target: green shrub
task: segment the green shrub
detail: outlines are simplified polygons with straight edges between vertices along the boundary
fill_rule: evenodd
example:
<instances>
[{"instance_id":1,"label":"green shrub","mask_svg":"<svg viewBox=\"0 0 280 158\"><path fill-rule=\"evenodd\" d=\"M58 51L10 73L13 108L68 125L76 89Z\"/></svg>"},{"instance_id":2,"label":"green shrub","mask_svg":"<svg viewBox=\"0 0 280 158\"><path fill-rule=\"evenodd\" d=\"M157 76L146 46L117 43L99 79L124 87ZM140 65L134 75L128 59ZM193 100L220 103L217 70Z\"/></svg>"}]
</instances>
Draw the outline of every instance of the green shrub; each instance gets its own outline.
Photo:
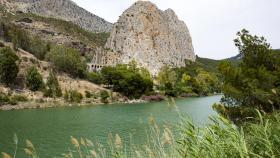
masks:
<instances>
[{"instance_id":1,"label":"green shrub","mask_svg":"<svg viewBox=\"0 0 280 158\"><path fill-rule=\"evenodd\" d=\"M93 95L91 92L87 91L85 91L85 94L86 98L91 98Z\"/></svg>"},{"instance_id":2,"label":"green shrub","mask_svg":"<svg viewBox=\"0 0 280 158\"><path fill-rule=\"evenodd\" d=\"M118 65L115 67L104 67L101 72L104 84L106 84L111 87L112 86L114 91L119 92L124 95L130 98L140 98L143 94L148 94L153 91L153 81L150 74L146 75L146 71L141 70L130 64L126 65Z\"/></svg>"},{"instance_id":3,"label":"green shrub","mask_svg":"<svg viewBox=\"0 0 280 158\"><path fill-rule=\"evenodd\" d=\"M47 80L46 87L44 94L46 97L50 97L54 98L58 97L62 97L62 92L57 78L55 74L53 74L55 73L51 71Z\"/></svg>"},{"instance_id":4,"label":"green shrub","mask_svg":"<svg viewBox=\"0 0 280 158\"><path fill-rule=\"evenodd\" d=\"M87 79L91 82L97 84L101 84L103 79L101 74L99 73L94 72L91 72L87 73Z\"/></svg>"},{"instance_id":5,"label":"green shrub","mask_svg":"<svg viewBox=\"0 0 280 158\"><path fill-rule=\"evenodd\" d=\"M28 33L24 30L16 26L12 26L12 28L9 32L11 37L12 37L12 41L14 49L16 50L20 48L24 50L28 51L31 45L31 39Z\"/></svg>"},{"instance_id":6,"label":"green shrub","mask_svg":"<svg viewBox=\"0 0 280 158\"><path fill-rule=\"evenodd\" d=\"M18 102L27 102L28 100L29 99L25 96L21 95L15 95L11 97L11 100L14 100Z\"/></svg>"},{"instance_id":7,"label":"green shrub","mask_svg":"<svg viewBox=\"0 0 280 158\"><path fill-rule=\"evenodd\" d=\"M1 92L0 93L0 105L2 105L7 104L10 100L9 96Z\"/></svg>"},{"instance_id":8,"label":"green shrub","mask_svg":"<svg viewBox=\"0 0 280 158\"><path fill-rule=\"evenodd\" d=\"M83 99L83 95L77 91L75 90L69 90L71 91L66 91L64 97L65 100L72 103L81 103L82 99Z\"/></svg>"},{"instance_id":9,"label":"green shrub","mask_svg":"<svg viewBox=\"0 0 280 158\"><path fill-rule=\"evenodd\" d=\"M19 59L18 57L13 50L7 47L5 48L0 49L0 83L2 83L6 85L8 85L12 84L15 80L19 71L19 69L17 63L17 62Z\"/></svg>"},{"instance_id":10,"label":"green shrub","mask_svg":"<svg viewBox=\"0 0 280 158\"><path fill-rule=\"evenodd\" d=\"M55 67L58 71L67 73L73 76L74 77L78 77L83 78L85 74L87 66L86 65L81 59L81 57L78 52L75 49L67 48L60 46L56 46L58 47L53 47L47 55L47 59L54 64Z\"/></svg>"},{"instance_id":11,"label":"green shrub","mask_svg":"<svg viewBox=\"0 0 280 158\"><path fill-rule=\"evenodd\" d=\"M228 62L222 62L219 67L221 74L223 83L222 90L224 96L221 101L228 107L229 114L233 113L237 114L237 110L242 112L239 112L240 116L235 115L235 119L242 119L246 118L246 116L242 109L256 109L262 110L266 112L272 112L276 110L280 109L280 99L279 95L280 87L280 77L279 73L280 63L279 53L275 52L271 48L269 44L264 37L261 37L250 35L247 30L243 30L237 34L237 39L235 40L235 44L238 48L243 57L242 62L238 65L234 65ZM235 108L236 106L240 106L240 109ZM231 109L234 112L230 112Z\"/></svg>"},{"instance_id":12,"label":"green shrub","mask_svg":"<svg viewBox=\"0 0 280 158\"><path fill-rule=\"evenodd\" d=\"M49 50L50 52L50 44L45 42L45 41L42 40L38 37L36 36L32 38L30 42L30 46L29 47L26 51L28 51L36 57L41 60L44 60L46 55Z\"/></svg>"},{"instance_id":13,"label":"green shrub","mask_svg":"<svg viewBox=\"0 0 280 158\"><path fill-rule=\"evenodd\" d=\"M110 96L108 92L109 91L104 90L100 92L101 102L104 103L108 103L109 102L108 99Z\"/></svg>"},{"instance_id":14,"label":"green shrub","mask_svg":"<svg viewBox=\"0 0 280 158\"><path fill-rule=\"evenodd\" d=\"M44 89L44 84L43 79L41 75L38 71L36 67L32 67L28 70L26 78L26 84L28 88L32 91L36 91Z\"/></svg>"}]
</instances>

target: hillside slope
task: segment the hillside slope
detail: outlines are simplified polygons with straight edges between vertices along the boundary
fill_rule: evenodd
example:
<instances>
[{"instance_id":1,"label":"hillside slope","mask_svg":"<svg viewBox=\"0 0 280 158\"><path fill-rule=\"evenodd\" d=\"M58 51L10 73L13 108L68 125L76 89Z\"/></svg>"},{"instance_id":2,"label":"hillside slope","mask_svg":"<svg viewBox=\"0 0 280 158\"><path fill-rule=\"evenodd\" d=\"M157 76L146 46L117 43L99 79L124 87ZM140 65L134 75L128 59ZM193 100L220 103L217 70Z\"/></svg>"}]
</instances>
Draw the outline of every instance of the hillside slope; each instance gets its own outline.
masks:
<instances>
[{"instance_id":1,"label":"hillside slope","mask_svg":"<svg viewBox=\"0 0 280 158\"><path fill-rule=\"evenodd\" d=\"M97 16L93 14L78 6L77 4L70 0L15 0L11 1L5 0L1 0L2 2L6 1L6 7L8 3L10 7L10 10L12 7L14 12L19 11L27 13L32 13L43 16L48 17L56 18L68 21L70 21L85 29L89 31L96 32L109 32L112 28L112 24Z\"/></svg>"}]
</instances>

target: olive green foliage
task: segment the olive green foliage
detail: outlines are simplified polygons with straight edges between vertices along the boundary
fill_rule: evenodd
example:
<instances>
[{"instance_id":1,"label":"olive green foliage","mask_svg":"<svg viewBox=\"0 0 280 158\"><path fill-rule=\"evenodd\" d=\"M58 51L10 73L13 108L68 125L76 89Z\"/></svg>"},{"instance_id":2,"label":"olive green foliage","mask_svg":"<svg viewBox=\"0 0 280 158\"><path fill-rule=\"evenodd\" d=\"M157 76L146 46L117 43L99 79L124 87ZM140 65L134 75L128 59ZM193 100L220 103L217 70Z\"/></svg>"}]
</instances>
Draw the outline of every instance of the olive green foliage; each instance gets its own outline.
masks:
<instances>
[{"instance_id":1,"label":"olive green foliage","mask_svg":"<svg viewBox=\"0 0 280 158\"><path fill-rule=\"evenodd\" d=\"M166 96L171 96L175 97L177 94L176 87L175 89L177 79L177 75L175 71L171 67L167 66L163 66L160 71L157 78L160 86L160 90L164 91Z\"/></svg>"},{"instance_id":2,"label":"olive green foliage","mask_svg":"<svg viewBox=\"0 0 280 158\"><path fill-rule=\"evenodd\" d=\"M15 105L19 103L17 102L24 102L28 101L27 97L22 95L13 95L7 94L0 92L0 106L3 105L9 104L10 105Z\"/></svg>"},{"instance_id":3,"label":"olive green foliage","mask_svg":"<svg viewBox=\"0 0 280 158\"><path fill-rule=\"evenodd\" d=\"M105 84L110 87L111 85L113 89L113 90L117 92L119 92L126 96L130 98L140 98L142 95L151 93L153 90L153 82L151 76L148 72L147 70L137 68L135 63L131 62L130 64L126 65L118 65L115 67L104 67L101 72L104 84Z\"/></svg>"},{"instance_id":4,"label":"olive green foliage","mask_svg":"<svg viewBox=\"0 0 280 158\"><path fill-rule=\"evenodd\" d=\"M67 48L62 46L57 46L52 48L51 48L50 52L47 54L47 58L55 67L58 71L67 73L73 76L74 77L78 77L83 78L85 75L86 70L87 66L86 66L85 62L83 62L79 53L77 50L71 48Z\"/></svg>"},{"instance_id":5,"label":"olive green foliage","mask_svg":"<svg viewBox=\"0 0 280 158\"><path fill-rule=\"evenodd\" d=\"M181 68L171 68L167 66L164 66L160 71L158 75L159 89L164 92L165 92L166 95L174 97L180 95L185 96L185 95L189 96L193 96L200 95L200 96L212 94L218 92L220 92L219 81L219 80L216 73L210 72L207 71L202 68L197 66Z\"/></svg>"},{"instance_id":6,"label":"olive green foliage","mask_svg":"<svg viewBox=\"0 0 280 158\"><path fill-rule=\"evenodd\" d=\"M90 91L85 91L85 96L86 98L90 98L94 96L93 95Z\"/></svg>"},{"instance_id":7,"label":"olive green foliage","mask_svg":"<svg viewBox=\"0 0 280 158\"><path fill-rule=\"evenodd\" d=\"M102 84L103 81L102 74L98 72L91 72L87 73L87 80L88 80L93 83L98 84Z\"/></svg>"},{"instance_id":8,"label":"olive green foliage","mask_svg":"<svg viewBox=\"0 0 280 158\"><path fill-rule=\"evenodd\" d=\"M30 44L31 42L29 49L27 49L27 51L34 55L36 57L41 60L44 60L45 59L45 55L46 55L48 51L50 51L51 44L40 39L40 38L36 36L32 38L31 37Z\"/></svg>"},{"instance_id":9,"label":"olive green foliage","mask_svg":"<svg viewBox=\"0 0 280 158\"><path fill-rule=\"evenodd\" d=\"M1 92L0 93L0 106L6 104L10 102L10 100L9 96Z\"/></svg>"},{"instance_id":10,"label":"olive green foliage","mask_svg":"<svg viewBox=\"0 0 280 158\"><path fill-rule=\"evenodd\" d=\"M58 97L62 97L62 92L57 78L54 72L51 71L48 78L47 79L46 87L45 90L44 95L47 97L55 98Z\"/></svg>"},{"instance_id":11,"label":"olive green foliage","mask_svg":"<svg viewBox=\"0 0 280 158\"><path fill-rule=\"evenodd\" d=\"M83 99L83 95L77 91L75 90L71 90L69 91L65 91L64 98L65 100L71 103L81 103L82 99Z\"/></svg>"},{"instance_id":12,"label":"olive green foliage","mask_svg":"<svg viewBox=\"0 0 280 158\"><path fill-rule=\"evenodd\" d=\"M108 103L108 99L110 96L108 92L109 91L104 90L100 92L101 102L104 103Z\"/></svg>"},{"instance_id":13,"label":"olive green foliage","mask_svg":"<svg viewBox=\"0 0 280 158\"><path fill-rule=\"evenodd\" d=\"M219 82L218 78L214 75L203 70L198 70L197 74L193 79L193 91L198 94L201 95L206 95L206 97L209 93L212 94L215 92L219 92L219 87L218 82Z\"/></svg>"},{"instance_id":14,"label":"olive green foliage","mask_svg":"<svg viewBox=\"0 0 280 158\"><path fill-rule=\"evenodd\" d=\"M40 39L39 37L35 36L34 37L32 36L26 31L19 27L12 24L2 23L2 27L4 39L5 40L9 42L10 40L13 44L14 49L16 50L20 48L24 50L29 52L39 59L42 60L44 59L46 54L50 49L50 44Z\"/></svg>"},{"instance_id":15,"label":"olive green foliage","mask_svg":"<svg viewBox=\"0 0 280 158\"><path fill-rule=\"evenodd\" d=\"M8 24L4 21L2 20L4 19L0 19L0 39L4 40L5 41L10 42L12 41L12 37L11 37L10 33L9 33L12 28L11 25L6 25Z\"/></svg>"},{"instance_id":16,"label":"olive green foliage","mask_svg":"<svg viewBox=\"0 0 280 158\"><path fill-rule=\"evenodd\" d=\"M36 67L32 67L28 70L26 78L26 84L28 88L32 91L36 91L41 90L44 88L44 84L43 79L41 75L38 71Z\"/></svg>"},{"instance_id":17,"label":"olive green foliage","mask_svg":"<svg viewBox=\"0 0 280 158\"><path fill-rule=\"evenodd\" d=\"M7 47L5 48L0 49L0 83L7 85L11 85L14 81L16 78L19 71L19 69L17 63L17 62L19 59L18 57L13 50Z\"/></svg>"},{"instance_id":18,"label":"olive green foliage","mask_svg":"<svg viewBox=\"0 0 280 158\"><path fill-rule=\"evenodd\" d=\"M279 54L274 52L270 46L267 42L264 37L253 36L249 34L248 30L243 30L237 33L238 38L235 40L235 44L238 48L240 52L244 56L242 62L236 67L231 64L227 62L223 62L220 66L220 70L222 74L224 84L222 89L224 94L223 102L228 106L239 106L244 107L257 108L269 112L280 108L280 97L279 93L280 89L280 78L279 74L280 66L280 61ZM239 114L242 115L242 110Z\"/></svg>"},{"instance_id":19,"label":"olive green foliage","mask_svg":"<svg viewBox=\"0 0 280 158\"><path fill-rule=\"evenodd\" d=\"M259 114L258 117L254 122L250 123L246 123L239 127L235 125L229 121L223 118L212 118L212 123L205 128L201 128L194 126L192 122L188 121L183 122L181 126L181 132L182 136L179 141L179 150L180 157L260 157L264 158L277 157L280 153L278 149L280 146L280 142L279 135L280 131L279 120L279 113L271 116L262 117L259 112L255 112Z\"/></svg>"},{"instance_id":20,"label":"olive green foliage","mask_svg":"<svg viewBox=\"0 0 280 158\"><path fill-rule=\"evenodd\" d=\"M27 32L15 26L10 29L12 30L9 30L10 36L11 36L14 49L17 50L19 48L21 48L25 50L28 50L30 46L30 41L29 36Z\"/></svg>"},{"instance_id":21,"label":"olive green foliage","mask_svg":"<svg viewBox=\"0 0 280 158\"><path fill-rule=\"evenodd\" d=\"M197 70L198 69L202 69L208 72L217 73L218 73L218 67L221 61L222 60L216 60L205 58L201 58L203 57L196 56L196 60L195 62L187 60L186 60L185 64L186 62L186 68L187 66L188 70L191 74L195 74Z\"/></svg>"}]
</instances>

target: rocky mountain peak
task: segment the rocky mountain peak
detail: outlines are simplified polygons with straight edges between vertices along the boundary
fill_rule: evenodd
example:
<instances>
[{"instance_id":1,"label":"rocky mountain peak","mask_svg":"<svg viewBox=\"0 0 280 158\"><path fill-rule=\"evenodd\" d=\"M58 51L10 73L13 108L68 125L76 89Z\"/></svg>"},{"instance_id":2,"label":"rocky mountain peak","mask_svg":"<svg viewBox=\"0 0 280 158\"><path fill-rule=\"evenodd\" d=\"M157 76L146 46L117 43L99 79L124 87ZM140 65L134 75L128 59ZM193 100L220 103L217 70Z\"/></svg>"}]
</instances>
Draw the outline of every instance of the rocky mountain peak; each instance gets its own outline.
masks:
<instances>
[{"instance_id":1,"label":"rocky mountain peak","mask_svg":"<svg viewBox=\"0 0 280 158\"><path fill-rule=\"evenodd\" d=\"M89 31L96 32L110 32L112 28L112 24L97 16L91 13L80 7L74 2L70 0L13 0L13 3L17 5L17 10L25 12L29 12L43 16L56 18L61 19L72 22Z\"/></svg>"},{"instance_id":2,"label":"rocky mountain peak","mask_svg":"<svg viewBox=\"0 0 280 158\"><path fill-rule=\"evenodd\" d=\"M162 66L167 65L174 67L178 67L185 66L185 60L195 60L195 56L191 37L188 29L185 23L179 19L172 9L168 9L165 11L160 10L156 5L148 1L137 1L121 15L117 23L114 24L110 37L107 41L105 47L117 53L119 57L119 63L128 63L132 60L135 60L139 65L147 68L153 74L157 74Z\"/></svg>"}]
</instances>

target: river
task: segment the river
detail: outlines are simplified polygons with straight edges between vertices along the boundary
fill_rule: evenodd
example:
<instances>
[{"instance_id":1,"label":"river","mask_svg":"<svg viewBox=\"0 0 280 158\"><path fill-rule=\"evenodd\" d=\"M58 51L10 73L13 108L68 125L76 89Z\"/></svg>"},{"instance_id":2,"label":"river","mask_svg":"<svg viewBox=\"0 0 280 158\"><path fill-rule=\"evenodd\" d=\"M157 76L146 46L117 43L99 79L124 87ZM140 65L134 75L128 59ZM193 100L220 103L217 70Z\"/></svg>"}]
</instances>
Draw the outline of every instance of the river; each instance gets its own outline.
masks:
<instances>
[{"instance_id":1,"label":"river","mask_svg":"<svg viewBox=\"0 0 280 158\"><path fill-rule=\"evenodd\" d=\"M166 102L158 102L156 103L136 104L132 105L126 104L93 106L83 107L54 108L46 109L38 109L11 111L0 111L0 152L4 151L12 155L14 149L13 138L14 133L17 134L19 141L19 147L17 157L22 158L26 157L23 150L25 145L25 140L30 139L35 146L41 158L56 157L62 157L61 153L66 153L71 145L70 136L79 137L77 138L84 137L91 140L100 142L105 145L106 145L109 133L118 134L123 138L124 142L128 141L130 135L136 143L140 144L147 140L147 132L149 128L149 118L153 117L158 125L164 125L162 124L172 125L176 124L179 120L177 110ZM216 112L212 108L212 104L219 102L222 96L211 96L207 97L182 99L176 99L176 105L181 113L189 116L196 124L203 125L207 123L210 115L216 115ZM175 129L174 125L170 127Z\"/></svg>"}]
</instances>

